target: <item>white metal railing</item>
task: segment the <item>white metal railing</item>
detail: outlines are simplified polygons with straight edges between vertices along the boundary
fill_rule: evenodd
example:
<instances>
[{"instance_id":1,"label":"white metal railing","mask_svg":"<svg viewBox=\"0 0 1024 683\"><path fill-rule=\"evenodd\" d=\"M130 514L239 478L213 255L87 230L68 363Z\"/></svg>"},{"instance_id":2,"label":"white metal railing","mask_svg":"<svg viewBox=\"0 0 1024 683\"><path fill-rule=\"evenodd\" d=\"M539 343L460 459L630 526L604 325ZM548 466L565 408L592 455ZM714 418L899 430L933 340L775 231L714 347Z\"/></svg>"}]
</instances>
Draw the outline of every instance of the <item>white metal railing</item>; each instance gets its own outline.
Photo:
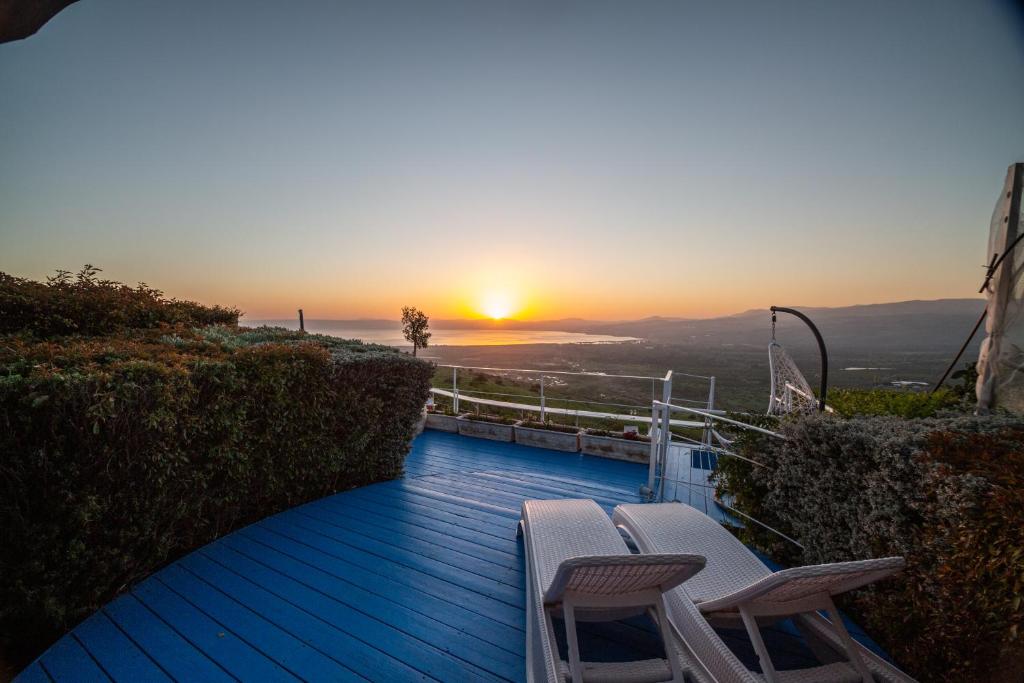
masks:
<instances>
[{"instance_id":1,"label":"white metal railing","mask_svg":"<svg viewBox=\"0 0 1024 683\"><path fill-rule=\"evenodd\" d=\"M651 449L647 485L641 488L641 493L647 500L658 502L666 500L666 484L671 484L676 495L682 486L688 498L695 493L703 501L706 509L712 503L747 521L758 525L801 547L798 541L741 511L709 492L713 488L708 478L700 482L694 482L689 476L685 481L676 478L683 469L677 460L687 457L692 458L694 449L720 456L739 458L758 467L767 467L763 464L734 452L727 447L730 443L719 435L713 424L717 421L738 428L764 434L773 438L786 439L784 435L765 428L750 424L712 412L679 405L666 401L652 401ZM666 426L671 424L672 412L682 412L703 417L708 425L705 432L724 445L716 445L709 439L700 442L673 434ZM693 471L688 464L685 469L688 475Z\"/></svg>"},{"instance_id":2,"label":"white metal railing","mask_svg":"<svg viewBox=\"0 0 1024 683\"><path fill-rule=\"evenodd\" d=\"M546 420L549 414L571 416L578 418L604 419L643 424L651 424L654 418L639 414L626 412L620 409L648 411L647 405L635 405L562 397L558 399L591 407L602 407L607 409L591 410L573 407L560 407L549 405L549 397L546 392L545 376L574 376L615 380L632 380L651 381L663 401L672 401L673 377L677 375L709 381L709 398L691 402L706 405L705 411L716 415L725 411L714 411L714 377L669 371L662 377L594 372L489 367L439 364L439 368L452 368L452 388L431 387L431 395L451 399L453 412L459 413L464 403L528 412L538 413L541 421ZM459 371L475 371L499 373L523 373L538 376L538 395L475 391L459 387ZM706 418L701 420L670 419L671 427L706 428L709 424ZM526 402L521 399L536 400L537 404ZM688 399L674 399L682 402Z\"/></svg>"},{"instance_id":3,"label":"white metal railing","mask_svg":"<svg viewBox=\"0 0 1024 683\"><path fill-rule=\"evenodd\" d=\"M717 432L714 428L715 421L778 438L785 439L783 435L767 429L739 421L713 412L656 400L652 402L651 446L647 487L642 493L649 498L658 498L657 493L664 478L672 435L671 430L665 427L671 425L671 413L682 412L704 417L706 426L705 433L717 438ZM701 443L691 442L717 454L740 458L760 467L764 465L719 446L715 446L711 439L706 438Z\"/></svg>"}]
</instances>

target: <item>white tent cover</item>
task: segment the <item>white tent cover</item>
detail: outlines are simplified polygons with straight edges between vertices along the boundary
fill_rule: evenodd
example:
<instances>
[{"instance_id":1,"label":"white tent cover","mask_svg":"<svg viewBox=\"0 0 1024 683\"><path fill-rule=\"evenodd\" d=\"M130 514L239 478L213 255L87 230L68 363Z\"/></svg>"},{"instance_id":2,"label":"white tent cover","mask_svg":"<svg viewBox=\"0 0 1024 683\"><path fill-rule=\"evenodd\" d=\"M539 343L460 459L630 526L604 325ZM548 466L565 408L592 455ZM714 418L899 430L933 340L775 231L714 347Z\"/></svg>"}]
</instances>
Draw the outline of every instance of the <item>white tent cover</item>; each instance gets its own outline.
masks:
<instances>
[{"instance_id":1,"label":"white tent cover","mask_svg":"<svg viewBox=\"0 0 1024 683\"><path fill-rule=\"evenodd\" d=\"M987 300L986 339L982 342L977 367L979 375L976 387L979 413L987 413L997 407L1004 408L1019 414L1024 414L1024 239L1005 258L990 281L986 291ZM1002 256L1024 230L1021 212L1021 185L1024 180L1024 164L1018 163L1010 166L991 220L987 264Z\"/></svg>"}]
</instances>

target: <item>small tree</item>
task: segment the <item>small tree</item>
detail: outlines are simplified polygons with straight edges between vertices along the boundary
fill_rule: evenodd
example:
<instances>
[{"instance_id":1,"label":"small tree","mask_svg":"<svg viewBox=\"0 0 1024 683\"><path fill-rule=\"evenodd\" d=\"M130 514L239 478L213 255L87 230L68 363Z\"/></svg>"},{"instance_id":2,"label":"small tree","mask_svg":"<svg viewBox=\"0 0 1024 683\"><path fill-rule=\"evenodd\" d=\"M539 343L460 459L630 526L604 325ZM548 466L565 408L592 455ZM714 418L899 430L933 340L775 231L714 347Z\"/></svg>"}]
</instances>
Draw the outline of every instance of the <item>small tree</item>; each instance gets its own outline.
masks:
<instances>
[{"instance_id":1,"label":"small tree","mask_svg":"<svg viewBox=\"0 0 1024 683\"><path fill-rule=\"evenodd\" d=\"M413 344L413 355L416 356L419 348L426 348L431 334L428 330L429 319L427 315L414 307L403 307L402 312L403 335L406 340Z\"/></svg>"}]
</instances>

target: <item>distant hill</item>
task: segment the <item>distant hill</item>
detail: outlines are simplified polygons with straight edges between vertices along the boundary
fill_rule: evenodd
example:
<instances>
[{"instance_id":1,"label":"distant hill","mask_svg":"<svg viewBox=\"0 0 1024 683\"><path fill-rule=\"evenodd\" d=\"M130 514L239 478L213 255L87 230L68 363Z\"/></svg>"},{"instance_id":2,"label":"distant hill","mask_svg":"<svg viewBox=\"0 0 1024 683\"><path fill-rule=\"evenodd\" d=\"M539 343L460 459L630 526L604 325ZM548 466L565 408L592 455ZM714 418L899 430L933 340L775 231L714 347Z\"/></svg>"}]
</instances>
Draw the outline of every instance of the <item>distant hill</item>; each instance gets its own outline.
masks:
<instances>
[{"instance_id":1,"label":"distant hill","mask_svg":"<svg viewBox=\"0 0 1024 683\"><path fill-rule=\"evenodd\" d=\"M852 349L863 352L885 351L954 352L973 326L985 305L984 299L959 299L921 300L840 307L794 307L808 315L818 326L829 348L837 350ZM765 309L747 311L734 315L703 319L653 317L629 321L590 321L576 318L544 321L439 320L432 323L437 329L535 329L637 337L660 343L702 346L765 346L771 337L770 312ZM778 314L777 339L786 346L795 349L815 348L814 339L802 322L787 314ZM980 334L974 341L975 347L980 341Z\"/></svg>"},{"instance_id":2,"label":"distant hill","mask_svg":"<svg viewBox=\"0 0 1024 683\"><path fill-rule=\"evenodd\" d=\"M985 301L980 299L945 299L926 301L921 300L840 307L795 307L813 319L821 331L830 350L868 352L921 352L954 353L983 310ZM764 347L770 339L770 312L766 309L747 311L734 315L703 319L692 319L657 316L628 321L595 321L578 318L538 321L471 319L433 319L430 324L434 329L543 330L637 337L657 343L703 347ZM780 313L777 330L778 341L796 351L811 350L816 347L813 338L801 321ZM310 324L316 323L319 329L399 329L398 321L378 319L350 320L306 320ZM295 321L267 320L244 320L243 324L287 324L294 327ZM980 335L973 341L973 350L980 342Z\"/></svg>"},{"instance_id":3,"label":"distant hill","mask_svg":"<svg viewBox=\"0 0 1024 683\"><path fill-rule=\"evenodd\" d=\"M819 307L794 307L809 316L819 328L829 348L868 351L955 351L973 326L985 305L984 299L943 299L930 301L912 301L831 308ZM628 322L600 323L581 327L581 331L613 335L636 336L663 343L692 344L703 346L762 346L770 340L771 330L769 310L752 310L730 316L699 320L651 319ZM778 314L777 337L783 345L794 348L814 347L814 339L802 322L787 314Z\"/></svg>"}]
</instances>

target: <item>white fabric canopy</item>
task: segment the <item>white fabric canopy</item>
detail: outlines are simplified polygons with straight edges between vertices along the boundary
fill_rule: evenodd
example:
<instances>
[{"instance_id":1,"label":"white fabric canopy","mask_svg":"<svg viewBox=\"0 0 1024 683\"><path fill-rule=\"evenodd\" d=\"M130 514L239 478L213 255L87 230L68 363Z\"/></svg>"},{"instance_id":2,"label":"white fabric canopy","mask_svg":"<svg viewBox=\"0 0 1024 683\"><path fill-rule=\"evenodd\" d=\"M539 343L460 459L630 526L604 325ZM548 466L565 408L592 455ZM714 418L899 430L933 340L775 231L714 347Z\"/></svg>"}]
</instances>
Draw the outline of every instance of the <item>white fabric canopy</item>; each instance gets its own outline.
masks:
<instances>
[{"instance_id":1,"label":"white fabric canopy","mask_svg":"<svg viewBox=\"0 0 1024 683\"><path fill-rule=\"evenodd\" d=\"M1010 166L991 221L987 264L993 264L996 259L1003 258L1001 265L996 269L985 291L987 299L986 339L982 342L977 367L979 376L976 387L979 413L984 414L997 407L1004 408L1017 413L1024 413L1024 240L1006 254L1020 234L1024 234L1021 212L1021 190L1024 179L1024 164L1018 163Z\"/></svg>"}]
</instances>

